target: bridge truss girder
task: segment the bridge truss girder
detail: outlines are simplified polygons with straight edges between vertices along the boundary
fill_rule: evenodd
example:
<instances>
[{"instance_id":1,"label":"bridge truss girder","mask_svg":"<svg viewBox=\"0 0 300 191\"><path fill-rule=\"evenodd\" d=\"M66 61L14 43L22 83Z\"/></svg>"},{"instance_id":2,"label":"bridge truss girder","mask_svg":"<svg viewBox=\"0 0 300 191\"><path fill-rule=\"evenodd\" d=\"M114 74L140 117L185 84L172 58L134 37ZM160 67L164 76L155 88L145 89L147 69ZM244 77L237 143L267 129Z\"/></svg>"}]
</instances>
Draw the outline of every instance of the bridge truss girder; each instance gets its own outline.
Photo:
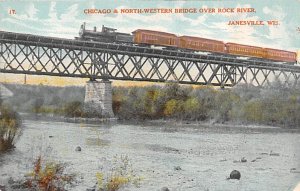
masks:
<instances>
[{"instance_id":1,"label":"bridge truss girder","mask_svg":"<svg viewBox=\"0 0 300 191\"><path fill-rule=\"evenodd\" d=\"M77 77L95 79L103 79L124 80L141 81L160 82L175 81L184 84L196 84L220 86L233 86L240 83L252 84L256 86L263 86L269 84L276 79L285 85L291 86L296 84L300 77L300 67L275 64L259 61L252 61L242 60L226 56L200 55L189 53L176 53L175 51L163 50L154 50L144 47L136 47L123 45L100 43L87 42L71 40L64 42L56 42L45 40L11 39L7 39L0 36L0 72L7 73L12 73L71 77Z\"/></svg>"}]
</instances>

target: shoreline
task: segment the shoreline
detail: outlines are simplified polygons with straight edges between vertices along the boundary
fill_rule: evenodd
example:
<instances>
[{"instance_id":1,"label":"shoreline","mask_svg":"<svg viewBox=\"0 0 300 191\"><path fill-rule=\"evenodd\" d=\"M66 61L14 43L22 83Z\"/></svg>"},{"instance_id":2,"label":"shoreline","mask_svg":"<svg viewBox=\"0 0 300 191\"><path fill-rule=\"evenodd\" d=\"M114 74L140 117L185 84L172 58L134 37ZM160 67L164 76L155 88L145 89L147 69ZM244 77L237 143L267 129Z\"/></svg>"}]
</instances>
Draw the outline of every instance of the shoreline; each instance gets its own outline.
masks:
<instances>
[{"instance_id":1,"label":"shoreline","mask_svg":"<svg viewBox=\"0 0 300 191\"><path fill-rule=\"evenodd\" d=\"M19 113L22 119L31 120L37 120L54 121L59 122L78 123L83 123L81 122L90 123L95 123L102 122L100 123L107 122L114 122L118 120L118 118L89 118L67 117L55 115L54 114L50 115L41 114L29 113Z\"/></svg>"},{"instance_id":2,"label":"shoreline","mask_svg":"<svg viewBox=\"0 0 300 191\"><path fill-rule=\"evenodd\" d=\"M218 123L213 120L207 121L209 120L203 121L184 120L168 119L153 119L139 120L135 119L127 120L119 119L118 117L110 118L92 118L70 117L58 116L53 114L51 115L28 113L19 113L22 118L28 120L40 120L60 122L75 123L88 123L92 124L99 123L110 123L133 124L146 124L155 126L159 126L163 125L177 127L187 127L200 128L198 127L207 128L212 128L210 127L219 128L240 128L263 129L278 129L287 130L295 132L300 132L300 129L296 128L292 128L284 127L277 125L273 125L255 124L229 121L222 123Z\"/></svg>"},{"instance_id":3,"label":"shoreline","mask_svg":"<svg viewBox=\"0 0 300 191\"><path fill-rule=\"evenodd\" d=\"M126 123L131 124L133 123L138 124L146 124L155 125L157 126L158 124L163 125L171 125L175 127L193 127L195 128L200 127L209 128L213 127L218 128L242 128L261 129L276 129L289 130L297 132L298 130L300 133L300 129L296 128L288 128L282 127L278 125L271 125L257 124L245 123L239 122L229 121L222 123L217 123L212 120L213 121L192 121L182 120L182 121L174 119L158 119L154 120L146 120L142 121L126 120L118 120L122 123Z\"/></svg>"}]
</instances>

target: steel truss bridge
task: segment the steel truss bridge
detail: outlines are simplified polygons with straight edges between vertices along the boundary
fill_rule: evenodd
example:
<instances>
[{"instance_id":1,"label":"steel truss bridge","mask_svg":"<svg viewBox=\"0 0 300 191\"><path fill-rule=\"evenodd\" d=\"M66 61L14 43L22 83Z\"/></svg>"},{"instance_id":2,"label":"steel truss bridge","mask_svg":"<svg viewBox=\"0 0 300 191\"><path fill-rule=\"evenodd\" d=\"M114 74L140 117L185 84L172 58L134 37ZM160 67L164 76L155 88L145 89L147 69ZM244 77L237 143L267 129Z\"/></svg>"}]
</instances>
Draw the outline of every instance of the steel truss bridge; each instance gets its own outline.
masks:
<instances>
[{"instance_id":1,"label":"steel truss bridge","mask_svg":"<svg viewBox=\"0 0 300 191\"><path fill-rule=\"evenodd\" d=\"M300 67L291 65L280 64L269 61L257 60L250 60L223 55L217 55L186 52L130 45L84 41L15 33L0 31L0 72L7 73L41 75L88 78L93 79L105 79L158 82L176 81L183 84L196 84L220 86L233 86L240 83L251 84L255 86L269 85L272 81L277 80L284 85L296 85L300 77Z\"/></svg>"}]
</instances>

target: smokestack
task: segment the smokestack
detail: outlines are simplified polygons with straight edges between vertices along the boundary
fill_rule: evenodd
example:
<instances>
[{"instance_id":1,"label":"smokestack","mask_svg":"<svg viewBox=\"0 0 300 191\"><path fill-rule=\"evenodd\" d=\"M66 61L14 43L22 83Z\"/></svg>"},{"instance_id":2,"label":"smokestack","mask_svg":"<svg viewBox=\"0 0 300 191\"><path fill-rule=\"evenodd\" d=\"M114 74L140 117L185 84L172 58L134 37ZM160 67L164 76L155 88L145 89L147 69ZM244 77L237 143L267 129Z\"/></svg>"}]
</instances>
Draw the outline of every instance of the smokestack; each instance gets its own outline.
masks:
<instances>
[{"instance_id":1,"label":"smokestack","mask_svg":"<svg viewBox=\"0 0 300 191\"><path fill-rule=\"evenodd\" d=\"M95 25L94 30L95 33L97 31L97 27Z\"/></svg>"}]
</instances>

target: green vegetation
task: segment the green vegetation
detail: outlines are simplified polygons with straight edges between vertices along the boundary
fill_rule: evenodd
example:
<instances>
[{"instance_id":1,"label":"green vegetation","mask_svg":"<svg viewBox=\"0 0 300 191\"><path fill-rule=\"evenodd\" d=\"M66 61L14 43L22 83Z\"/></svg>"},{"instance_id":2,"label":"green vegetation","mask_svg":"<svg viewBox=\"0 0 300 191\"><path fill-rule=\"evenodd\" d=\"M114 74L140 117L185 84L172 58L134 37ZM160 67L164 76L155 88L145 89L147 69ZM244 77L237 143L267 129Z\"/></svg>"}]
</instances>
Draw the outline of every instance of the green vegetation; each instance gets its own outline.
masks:
<instances>
[{"instance_id":1,"label":"green vegetation","mask_svg":"<svg viewBox=\"0 0 300 191\"><path fill-rule=\"evenodd\" d=\"M113 98L114 113L121 119L127 120L134 119L170 119L183 120L206 121L213 121L217 123L233 122L282 126L290 128L300 127L300 93L299 88L291 89L286 89L279 86L264 88L241 86L230 89L221 90L208 87L191 88L187 86L180 86L177 84L172 83L162 87L156 86L141 88L115 88Z\"/></svg>"},{"instance_id":2,"label":"green vegetation","mask_svg":"<svg viewBox=\"0 0 300 191\"><path fill-rule=\"evenodd\" d=\"M66 115L64 116L71 117L82 117L84 115L83 108L83 104L79 101L74 101L72 102L68 102L68 103L64 105L62 112L62 113Z\"/></svg>"},{"instance_id":3,"label":"green vegetation","mask_svg":"<svg viewBox=\"0 0 300 191\"><path fill-rule=\"evenodd\" d=\"M76 174L65 173L67 165L65 163L57 162L50 162L46 160L40 156L33 162L32 171L25 175L25 179L18 180L11 183L11 187L17 188L21 188L25 190L53 191L64 191L70 188L77 183ZM119 156L117 155L111 160L110 164L107 164L103 167L101 172L97 172L95 176L97 182L94 190L101 191L117 191L121 189L126 187L131 186L139 187L142 180L142 178L137 176L128 157L123 155Z\"/></svg>"},{"instance_id":4,"label":"green vegetation","mask_svg":"<svg viewBox=\"0 0 300 191\"><path fill-rule=\"evenodd\" d=\"M21 133L21 123L17 113L2 104L0 106L0 153L11 149L14 148L14 143Z\"/></svg>"},{"instance_id":5,"label":"green vegetation","mask_svg":"<svg viewBox=\"0 0 300 191\"><path fill-rule=\"evenodd\" d=\"M139 186L141 179L141 178L135 175L132 166L128 157L126 156L115 156L114 160L113 161L112 168L105 174L99 171L96 175L98 188L99 191L116 191L124 187L129 185L133 185L137 187Z\"/></svg>"},{"instance_id":6,"label":"green vegetation","mask_svg":"<svg viewBox=\"0 0 300 191\"><path fill-rule=\"evenodd\" d=\"M217 88L200 86L193 88L190 86L182 86L175 83L169 83L162 86L132 87L113 87L113 110L117 117L122 120L134 120L169 119L181 120L206 121L220 123L230 122L245 123L250 123L281 126L289 128L300 127L300 86L291 89L285 88L275 83L270 87L266 88L262 88L250 86L239 86L222 90ZM21 112L28 112L63 115L69 117L85 117L88 115L83 112L84 87L59 87L20 85L7 85L8 88L13 91L15 96L4 102L15 105L15 109Z\"/></svg>"},{"instance_id":7,"label":"green vegetation","mask_svg":"<svg viewBox=\"0 0 300 191\"><path fill-rule=\"evenodd\" d=\"M58 87L39 85L38 86L32 85L5 84L7 88L14 92L14 96L4 101L6 103L13 106L16 111L21 112L47 114L53 114L62 115L68 117L81 117L83 112L82 103L84 99L84 87L77 87L73 86L67 87Z\"/></svg>"}]
</instances>

